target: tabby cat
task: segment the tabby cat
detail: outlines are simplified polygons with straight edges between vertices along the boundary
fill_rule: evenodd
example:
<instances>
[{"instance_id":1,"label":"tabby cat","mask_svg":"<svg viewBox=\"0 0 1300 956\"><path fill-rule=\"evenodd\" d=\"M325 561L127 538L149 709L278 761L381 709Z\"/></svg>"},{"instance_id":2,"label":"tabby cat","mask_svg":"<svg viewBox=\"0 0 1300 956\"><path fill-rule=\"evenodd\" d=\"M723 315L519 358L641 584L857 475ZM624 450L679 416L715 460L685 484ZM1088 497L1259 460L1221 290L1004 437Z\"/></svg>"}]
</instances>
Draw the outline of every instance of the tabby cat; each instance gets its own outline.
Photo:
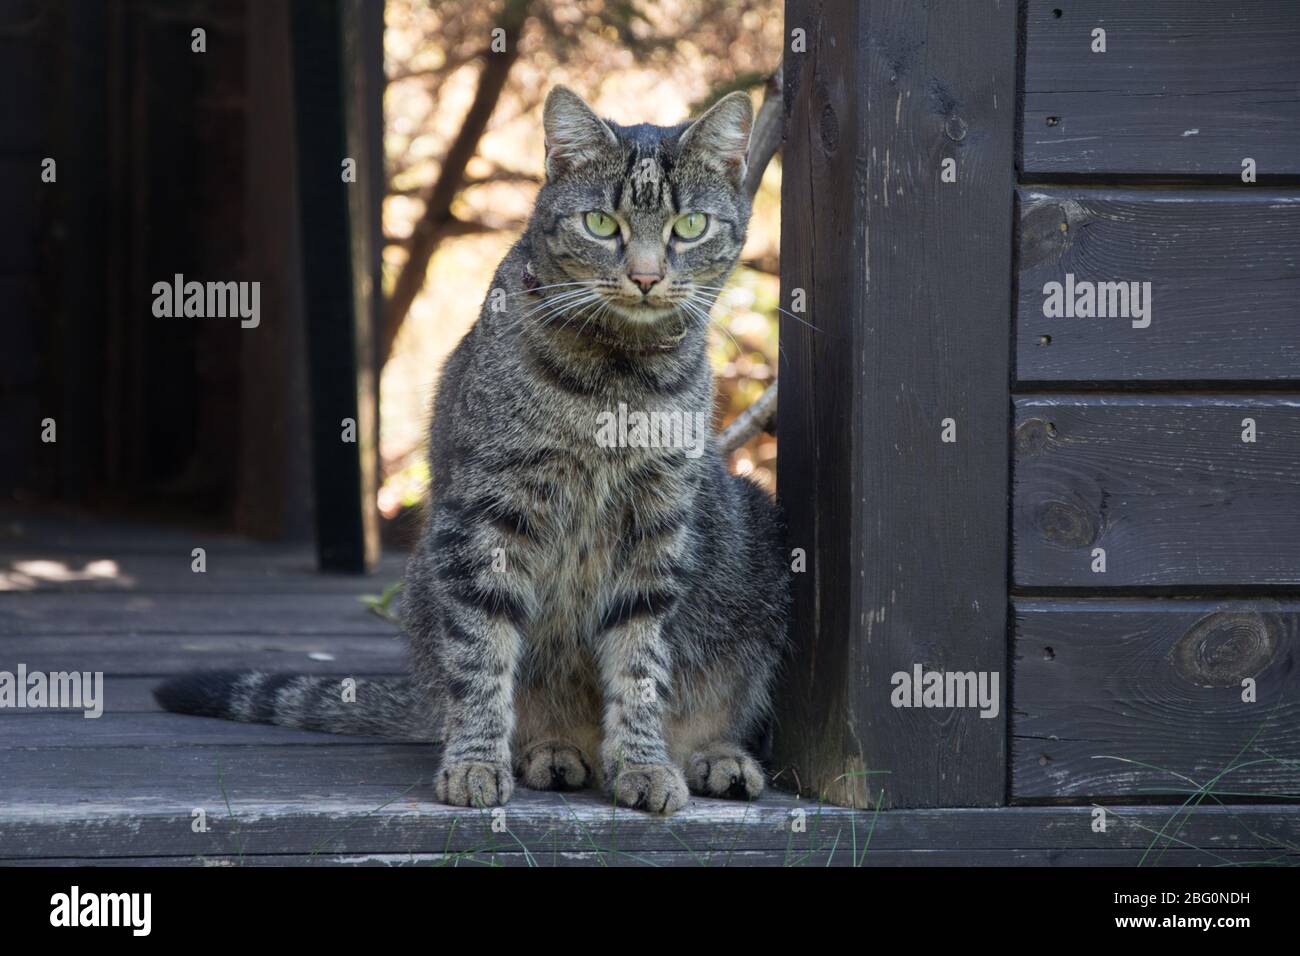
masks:
<instances>
[{"instance_id":1,"label":"tabby cat","mask_svg":"<svg viewBox=\"0 0 1300 956\"><path fill-rule=\"evenodd\" d=\"M758 486L728 473L709 427L692 440L689 423L712 420L713 384L707 355L708 311L741 252L751 208L743 183L752 111L747 95L731 93L691 124L622 126L601 119L573 91L556 86L545 103L546 177L525 233L502 261L478 320L447 361L434 405L427 522L404 579L404 614L414 668L409 681L359 681L355 702L344 702L337 679L246 672L188 675L165 683L156 694L168 710L331 731L395 735L444 743L436 797L458 807L505 804L517 779L535 789L605 788L623 805L666 814L682 808L691 793L748 800L761 794L765 780L754 753L765 733L772 685L785 644L788 582L776 507Z\"/></svg>"}]
</instances>

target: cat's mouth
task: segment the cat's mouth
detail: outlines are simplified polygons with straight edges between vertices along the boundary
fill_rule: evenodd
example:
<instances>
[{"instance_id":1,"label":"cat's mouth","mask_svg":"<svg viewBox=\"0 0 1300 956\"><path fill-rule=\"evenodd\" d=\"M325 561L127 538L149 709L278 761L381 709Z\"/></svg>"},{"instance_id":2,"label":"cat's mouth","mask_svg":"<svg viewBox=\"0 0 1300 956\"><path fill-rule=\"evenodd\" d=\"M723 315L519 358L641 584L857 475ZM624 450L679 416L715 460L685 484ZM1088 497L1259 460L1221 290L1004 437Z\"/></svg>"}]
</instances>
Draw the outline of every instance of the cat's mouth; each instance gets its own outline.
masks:
<instances>
[{"instance_id":1,"label":"cat's mouth","mask_svg":"<svg viewBox=\"0 0 1300 956\"><path fill-rule=\"evenodd\" d=\"M672 316L678 311L676 306L672 301L656 298L647 298L633 299L626 297L611 298L610 312L629 323L636 325L647 325L656 323Z\"/></svg>"},{"instance_id":2,"label":"cat's mouth","mask_svg":"<svg viewBox=\"0 0 1300 956\"><path fill-rule=\"evenodd\" d=\"M577 334L608 346L636 352L672 350L678 346L686 333L690 321L676 302L655 296L637 300L627 296L609 295L598 317L594 322L580 324Z\"/></svg>"}]
</instances>

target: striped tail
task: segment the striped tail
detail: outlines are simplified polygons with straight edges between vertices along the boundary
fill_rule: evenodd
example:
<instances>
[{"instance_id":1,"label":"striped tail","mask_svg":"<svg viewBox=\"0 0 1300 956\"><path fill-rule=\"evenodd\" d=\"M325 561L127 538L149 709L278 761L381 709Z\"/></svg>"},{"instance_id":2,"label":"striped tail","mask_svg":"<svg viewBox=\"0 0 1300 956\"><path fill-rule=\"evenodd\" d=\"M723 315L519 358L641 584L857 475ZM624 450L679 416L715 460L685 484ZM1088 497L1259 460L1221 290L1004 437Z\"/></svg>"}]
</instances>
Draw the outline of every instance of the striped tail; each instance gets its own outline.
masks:
<instances>
[{"instance_id":1,"label":"striped tail","mask_svg":"<svg viewBox=\"0 0 1300 956\"><path fill-rule=\"evenodd\" d=\"M392 737L405 740L436 741L438 733L433 705L419 698L408 678L373 679L355 678L355 700L347 699L343 678L251 671L211 671L186 674L170 678L152 691L160 706L171 712L343 734Z\"/></svg>"}]
</instances>

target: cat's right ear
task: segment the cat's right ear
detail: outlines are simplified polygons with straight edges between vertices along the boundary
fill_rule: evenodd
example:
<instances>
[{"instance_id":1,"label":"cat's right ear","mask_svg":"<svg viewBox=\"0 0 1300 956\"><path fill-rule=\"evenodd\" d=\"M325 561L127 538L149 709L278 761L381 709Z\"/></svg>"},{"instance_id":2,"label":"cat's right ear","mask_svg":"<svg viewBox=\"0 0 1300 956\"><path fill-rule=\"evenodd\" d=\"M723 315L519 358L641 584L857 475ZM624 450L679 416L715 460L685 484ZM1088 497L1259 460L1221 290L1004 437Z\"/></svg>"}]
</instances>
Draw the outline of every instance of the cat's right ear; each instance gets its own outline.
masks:
<instances>
[{"instance_id":1,"label":"cat's right ear","mask_svg":"<svg viewBox=\"0 0 1300 956\"><path fill-rule=\"evenodd\" d=\"M556 86L550 92L545 102L543 114L546 154L545 162L547 178L552 179L571 168L606 154L617 147L617 140L612 131L595 113L582 98L565 86Z\"/></svg>"}]
</instances>

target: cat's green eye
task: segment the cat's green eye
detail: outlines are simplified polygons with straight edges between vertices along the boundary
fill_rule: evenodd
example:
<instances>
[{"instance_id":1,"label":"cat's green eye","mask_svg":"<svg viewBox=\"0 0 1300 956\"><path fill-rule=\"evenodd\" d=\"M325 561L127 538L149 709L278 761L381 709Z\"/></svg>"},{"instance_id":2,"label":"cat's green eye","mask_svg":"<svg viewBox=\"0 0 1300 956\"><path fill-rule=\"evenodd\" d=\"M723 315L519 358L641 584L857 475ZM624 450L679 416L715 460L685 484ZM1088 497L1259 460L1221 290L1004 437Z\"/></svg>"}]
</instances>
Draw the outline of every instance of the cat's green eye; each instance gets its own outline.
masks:
<instances>
[{"instance_id":1,"label":"cat's green eye","mask_svg":"<svg viewBox=\"0 0 1300 956\"><path fill-rule=\"evenodd\" d=\"M587 229L594 235L600 238L608 238L614 235L618 230L618 225L615 219L604 212L596 211L586 212L584 219Z\"/></svg>"},{"instance_id":2,"label":"cat's green eye","mask_svg":"<svg viewBox=\"0 0 1300 956\"><path fill-rule=\"evenodd\" d=\"M680 216L674 224L673 231L679 238L688 240L695 239L702 235L708 224L708 215L698 212L693 212Z\"/></svg>"}]
</instances>

